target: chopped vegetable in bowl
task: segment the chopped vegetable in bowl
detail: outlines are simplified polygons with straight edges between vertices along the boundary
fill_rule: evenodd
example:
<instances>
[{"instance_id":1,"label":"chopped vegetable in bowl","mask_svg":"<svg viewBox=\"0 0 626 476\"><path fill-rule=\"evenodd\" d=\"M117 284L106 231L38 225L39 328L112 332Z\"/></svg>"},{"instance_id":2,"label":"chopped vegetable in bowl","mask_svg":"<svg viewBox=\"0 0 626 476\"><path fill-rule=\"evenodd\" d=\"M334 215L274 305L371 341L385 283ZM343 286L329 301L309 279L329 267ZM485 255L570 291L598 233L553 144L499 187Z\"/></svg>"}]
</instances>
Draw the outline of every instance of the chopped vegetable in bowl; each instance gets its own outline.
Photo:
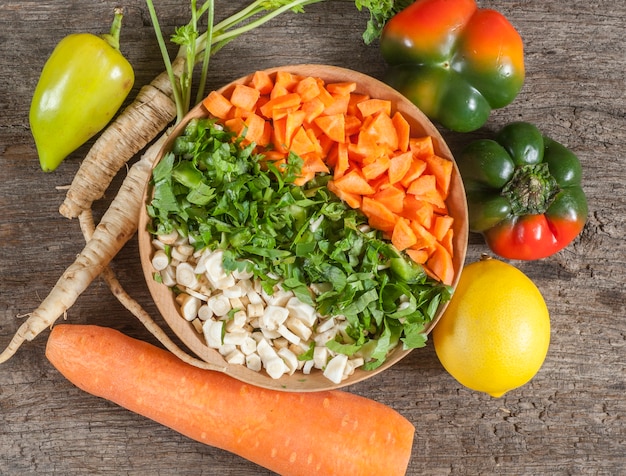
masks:
<instances>
[{"instance_id":1,"label":"chopped vegetable in bowl","mask_svg":"<svg viewBox=\"0 0 626 476\"><path fill-rule=\"evenodd\" d=\"M382 82L357 72L328 65L298 65L255 72L212 92L177 125L153 165L153 177L144 192L145 206L140 214L139 249L148 288L165 321L188 348L211 367L254 385L288 391L319 391L353 384L384 371L417 347L423 346L446 306L460 274L467 247L467 203L461 178L451 153L436 127L408 100Z\"/></svg>"},{"instance_id":2,"label":"chopped vegetable in bowl","mask_svg":"<svg viewBox=\"0 0 626 476\"><path fill-rule=\"evenodd\" d=\"M424 326L433 318L440 303L450 298L450 288L428 277L423 268L382 237L383 233L370 227L367 217L359 210L352 209L327 189L331 175L319 174L302 186L293 185L301 173L302 159L291 153L288 165L279 168L212 119L193 119L153 172L153 198L148 208L157 249L153 258L156 278L175 290L182 315L202 329L208 345L218 350L229 363L241 363L256 371L264 368L273 379L298 370L308 373L313 367L322 370L331 381L338 383L356 367L374 369L384 362L389 352L399 344L413 349L425 344Z\"/></svg>"}]
</instances>

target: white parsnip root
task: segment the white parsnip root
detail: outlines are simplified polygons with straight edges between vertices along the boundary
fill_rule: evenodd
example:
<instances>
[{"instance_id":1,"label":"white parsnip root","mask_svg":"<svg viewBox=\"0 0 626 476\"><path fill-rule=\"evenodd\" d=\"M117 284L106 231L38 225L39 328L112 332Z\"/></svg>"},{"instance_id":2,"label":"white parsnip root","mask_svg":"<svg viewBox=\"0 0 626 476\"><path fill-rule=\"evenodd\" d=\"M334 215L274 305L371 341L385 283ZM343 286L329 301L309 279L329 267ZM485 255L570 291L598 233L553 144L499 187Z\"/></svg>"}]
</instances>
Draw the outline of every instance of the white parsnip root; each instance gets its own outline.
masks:
<instances>
[{"instance_id":1,"label":"white parsnip root","mask_svg":"<svg viewBox=\"0 0 626 476\"><path fill-rule=\"evenodd\" d=\"M80 295L105 268L113 258L136 232L144 188L149 178L156 155L161 149L169 134L167 131L148 148L144 155L131 167L117 195L95 229L93 235L76 259L66 270L48 295L36 310L32 312L20 327L7 347L0 355L0 363L4 362L14 355L23 342L32 340L40 333L50 326L72 306Z\"/></svg>"}]
</instances>

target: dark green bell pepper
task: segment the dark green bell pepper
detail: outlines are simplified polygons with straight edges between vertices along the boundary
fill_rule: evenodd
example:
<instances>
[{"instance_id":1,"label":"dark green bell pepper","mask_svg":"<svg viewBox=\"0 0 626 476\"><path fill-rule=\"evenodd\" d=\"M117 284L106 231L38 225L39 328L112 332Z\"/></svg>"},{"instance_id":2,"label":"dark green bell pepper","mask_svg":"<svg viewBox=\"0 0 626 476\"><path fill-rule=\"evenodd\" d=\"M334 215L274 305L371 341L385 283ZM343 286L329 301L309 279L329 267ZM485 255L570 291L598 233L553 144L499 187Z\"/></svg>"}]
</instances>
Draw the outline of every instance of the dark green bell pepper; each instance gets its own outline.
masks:
<instances>
[{"instance_id":1,"label":"dark green bell pepper","mask_svg":"<svg viewBox=\"0 0 626 476\"><path fill-rule=\"evenodd\" d=\"M469 213L469 227L471 231L481 233L490 249L499 256L510 259L531 260L547 257L566 247L583 229L588 213L586 196L581 186L582 168L579 160L575 154L561 144L543 135L534 125L524 122L516 122L506 125L493 139L482 139L470 143L456 159L466 190Z\"/></svg>"}]
</instances>

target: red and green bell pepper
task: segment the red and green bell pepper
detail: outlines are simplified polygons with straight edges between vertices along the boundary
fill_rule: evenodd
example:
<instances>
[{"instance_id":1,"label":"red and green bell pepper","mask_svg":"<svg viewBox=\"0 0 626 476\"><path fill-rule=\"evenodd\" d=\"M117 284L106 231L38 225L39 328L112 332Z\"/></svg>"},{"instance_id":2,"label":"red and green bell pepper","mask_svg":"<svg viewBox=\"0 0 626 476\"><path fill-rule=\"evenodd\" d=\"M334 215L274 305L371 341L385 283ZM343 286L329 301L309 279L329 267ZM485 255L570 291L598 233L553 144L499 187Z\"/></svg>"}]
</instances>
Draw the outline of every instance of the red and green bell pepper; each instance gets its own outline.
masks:
<instances>
[{"instance_id":1,"label":"red and green bell pepper","mask_svg":"<svg viewBox=\"0 0 626 476\"><path fill-rule=\"evenodd\" d=\"M382 56L390 66L384 80L412 101L429 117L449 129L460 132L468 132L479 128L487 121L492 109L504 107L513 101L522 87L525 77L523 44L520 35L503 15L494 10L478 8L474 0L418 0L388 20L383 29L380 44Z\"/></svg>"},{"instance_id":2,"label":"red and green bell pepper","mask_svg":"<svg viewBox=\"0 0 626 476\"><path fill-rule=\"evenodd\" d=\"M70 34L60 41L45 64L33 95L29 117L30 126L38 152L41 168L47 172L55 170L65 158L105 127L122 105L134 83L134 70L119 50L119 39L122 17L122 9L116 9L110 33L100 36L87 33Z\"/></svg>"},{"instance_id":3,"label":"red and green bell pepper","mask_svg":"<svg viewBox=\"0 0 626 476\"><path fill-rule=\"evenodd\" d=\"M582 170L581 165L575 154L561 144L545 136L533 125L526 122L514 122L501 129L494 139L482 139L471 142L456 159L465 186L468 203L470 231L481 233L490 249L499 256L510 259L531 260L547 257L559 251L572 242L584 227L588 215L587 199L581 186Z\"/></svg>"}]
</instances>

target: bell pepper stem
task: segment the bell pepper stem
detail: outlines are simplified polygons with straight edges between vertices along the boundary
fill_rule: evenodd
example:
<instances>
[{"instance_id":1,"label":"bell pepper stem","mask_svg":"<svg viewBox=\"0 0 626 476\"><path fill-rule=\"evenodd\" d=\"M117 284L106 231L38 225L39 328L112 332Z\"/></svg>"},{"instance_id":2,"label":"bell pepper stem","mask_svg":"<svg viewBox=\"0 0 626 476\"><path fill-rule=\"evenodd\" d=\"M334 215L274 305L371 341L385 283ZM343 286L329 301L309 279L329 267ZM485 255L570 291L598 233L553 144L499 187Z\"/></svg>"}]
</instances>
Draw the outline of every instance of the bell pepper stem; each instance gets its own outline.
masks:
<instances>
[{"instance_id":1,"label":"bell pepper stem","mask_svg":"<svg viewBox=\"0 0 626 476\"><path fill-rule=\"evenodd\" d=\"M110 33L101 35L101 36L110 46L119 51L120 47L120 35L122 23L123 16L123 8L117 6L114 10L114 18L111 26Z\"/></svg>"}]
</instances>

